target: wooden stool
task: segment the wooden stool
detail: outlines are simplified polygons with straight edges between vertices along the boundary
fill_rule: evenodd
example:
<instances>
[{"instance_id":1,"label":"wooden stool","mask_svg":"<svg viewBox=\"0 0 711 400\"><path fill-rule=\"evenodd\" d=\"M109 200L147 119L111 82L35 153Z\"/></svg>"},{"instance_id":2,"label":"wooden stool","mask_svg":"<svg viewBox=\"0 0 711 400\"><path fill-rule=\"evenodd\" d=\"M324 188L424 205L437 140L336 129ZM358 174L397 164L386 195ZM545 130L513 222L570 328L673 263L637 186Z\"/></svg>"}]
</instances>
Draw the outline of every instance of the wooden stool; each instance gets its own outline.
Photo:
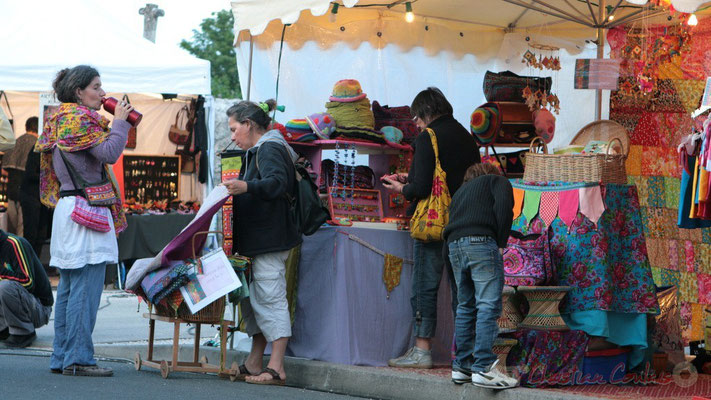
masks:
<instances>
[{"instance_id":1,"label":"wooden stool","mask_svg":"<svg viewBox=\"0 0 711 400\"><path fill-rule=\"evenodd\" d=\"M497 369L501 372L505 374L507 373L506 368L506 360L509 353L513 346L518 345L518 340L514 339L504 338L497 338L494 343L492 350L495 355L497 355L498 360Z\"/></svg>"},{"instance_id":2,"label":"wooden stool","mask_svg":"<svg viewBox=\"0 0 711 400\"><path fill-rule=\"evenodd\" d=\"M515 331L518 325L523 319L519 311L512 301L512 297L515 293L514 288L508 286L504 286L502 294L502 312L500 317L498 318L497 323L499 329L499 333L507 333Z\"/></svg>"},{"instance_id":3,"label":"wooden stool","mask_svg":"<svg viewBox=\"0 0 711 400\"><path fill-rule=\"evenodd\" d=\"M559 310L559 304L566 294L573 287L567 286L535 286L527 287L521 286L517 290L525 295L529 305L529 312L518 326L522 328L545 330L568 330L569 328L562 319Z\"/></svg>"}]
</instances>

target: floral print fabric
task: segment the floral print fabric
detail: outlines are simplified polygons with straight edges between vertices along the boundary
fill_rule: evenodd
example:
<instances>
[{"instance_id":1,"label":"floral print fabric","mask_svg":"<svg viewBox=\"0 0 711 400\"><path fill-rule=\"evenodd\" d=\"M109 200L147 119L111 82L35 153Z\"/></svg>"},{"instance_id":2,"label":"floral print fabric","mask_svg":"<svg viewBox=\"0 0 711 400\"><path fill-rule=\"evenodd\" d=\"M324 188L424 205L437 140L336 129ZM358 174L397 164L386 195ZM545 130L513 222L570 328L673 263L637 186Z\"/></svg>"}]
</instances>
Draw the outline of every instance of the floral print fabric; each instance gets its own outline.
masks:
<instances>
[{"instance_id":1,"label":"floral print fabric","mask_svg":"<svg viewBox=\"0 0 711 400\"><path fill-rule=\"evenodd\" d=\"M636 188L630 185L605 185L604 198L606 208L599 221L597 227L579 212L569 229L558 217L552 223L551 247L553 260L558 273L559 284L573 287L562 303L561 312L565 313L590 310L614 311L624 313L646 313L655 314L659 312L646 246ZM545 226L538 216L529 225L523 215L514 221L512 229L526 233L540 233Z\"/></svg>"},{"instance_id":2,"label":"floral print fabric","mask_svg":"<svg viewBox=\"0 0 711 400\"><path fill-rule=\"evenodd\" d=\"M572 385L580 383L580 368L588 343L588 336L585 332L578 330L560 332L556 331L519 330L511 335L520 343L512 349L507 358L507 365L512 365L514 369L513 374L520 376L520 385L530 387L540 387Z\"/></svg>"}]
</instances>

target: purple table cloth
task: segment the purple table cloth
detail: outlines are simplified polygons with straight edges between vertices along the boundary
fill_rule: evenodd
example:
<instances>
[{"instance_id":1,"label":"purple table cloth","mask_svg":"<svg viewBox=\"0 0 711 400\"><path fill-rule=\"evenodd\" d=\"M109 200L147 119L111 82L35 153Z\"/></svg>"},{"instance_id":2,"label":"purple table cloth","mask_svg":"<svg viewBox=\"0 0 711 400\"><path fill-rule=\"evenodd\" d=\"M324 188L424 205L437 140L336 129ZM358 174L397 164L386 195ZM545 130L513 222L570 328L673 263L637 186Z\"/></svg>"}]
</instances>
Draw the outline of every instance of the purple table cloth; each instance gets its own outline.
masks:
<instances>
[{"instance_id":1,"label":"purple table cloth","mask_svg":"<svg viewBox=\"0 0 711 400\"><path fill-rule=\"evenodd\" d=\"M413 264L404 262L399 283L392 291L389 300L383 279L384 256L349 238L348 234L354 235L378 249L404 259L413 260L413 240L409 237L409 232L351 227L322 227L314 235L305 237L301 251L296 311L287 355L344 364L378 366L387 366L387 360L403 354L414 342L412 334L412 314L410 300ZM436 335L433 345L433 356L435 363L450 365L453 325L448 281L444 273L438 296L438 321Z\"/></svg>"}]
</instances>

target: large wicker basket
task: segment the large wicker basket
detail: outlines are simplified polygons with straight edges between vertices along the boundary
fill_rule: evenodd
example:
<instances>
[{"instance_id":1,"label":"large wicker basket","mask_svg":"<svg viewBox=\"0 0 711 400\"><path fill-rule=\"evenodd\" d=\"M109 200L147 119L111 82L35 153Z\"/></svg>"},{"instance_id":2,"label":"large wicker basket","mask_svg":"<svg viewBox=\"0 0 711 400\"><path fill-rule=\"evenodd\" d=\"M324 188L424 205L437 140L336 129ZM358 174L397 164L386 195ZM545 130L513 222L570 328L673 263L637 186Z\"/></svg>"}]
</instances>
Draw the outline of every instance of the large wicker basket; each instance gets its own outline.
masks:
<instances>
[{"instance_id":1,"label":"large wicker basket","mask_svg":"<svg viewBox=\"0 0 711 400\"><path fill-rule=\"evenodd\" d=\"M222 296L194 314L193 315L186 303L182 302L177 311L158 303L152 305L155 309L155 314L161 316L180 319L186 321L203 323L218 324L222 321L224 314L226 305L225 296ZM224 236L223 231L201 231L195 233L192 238L192 245L193 259L198 260L195 250L195 238L201 235L207 235L211 233L220 234ZM221 242L220 247L223 247Z\"/></svg>"},{"instance_id":2,"label":"large wicker basket","mask_svg":"<svg viewBox=\"0 0 711 400\"><path fill-rule=\"evenodd\" d=\"M535 138L530 145L530 151L526 156L526 164L523 177L524 181L547 182L551 181L574 182L597 182L605 184L611 183L618 184L627 184L627 178L625 166L626 160L625 150L620 154L609 154L615 140L619 142L619 146L623 147L621 140L617 137L611 140L606 154L567 154L553 155L547 154L547 147L541 138ZM536 148L542 149L544 154L536 153Z\"/></svg>"},{"instance_id":3,"label":"large wicker basket","mask_svg":"<svg viewBox=\"0 0 711 400\"><path fill-rule=\"evenodd\" d=\"M177 312L172 309L161 304L153 304L155 314L160 316L179 319L190 322L194 322L214 324L219 324L223 317L225 310L225 299L224 296L219 299L211 303L193 315L185 302L180 305Z\"/></svg>"}]
</instances>

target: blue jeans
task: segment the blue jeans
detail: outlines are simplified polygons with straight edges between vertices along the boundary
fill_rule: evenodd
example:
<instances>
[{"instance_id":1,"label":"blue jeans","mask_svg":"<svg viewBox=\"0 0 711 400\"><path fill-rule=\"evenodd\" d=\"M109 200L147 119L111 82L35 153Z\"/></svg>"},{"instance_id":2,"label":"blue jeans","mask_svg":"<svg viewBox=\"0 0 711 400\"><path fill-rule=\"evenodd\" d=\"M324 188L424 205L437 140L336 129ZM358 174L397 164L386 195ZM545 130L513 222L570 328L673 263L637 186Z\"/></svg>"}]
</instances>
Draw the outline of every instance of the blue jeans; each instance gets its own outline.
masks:
<instances>
[{"instance_id":1,"label":"blue jeans","mask_svg":"<svg viewBox=\"0 0 711 400\"><path fill-rule=\"evenodd\" d=\"M444 266L443 246L444 242L440 241L434 242L425 242L418 240L414 240L414 261L411 302L414 322L413 332L415 337L430 338L435 336L437 313L437 296ZM453 282L451 268L446 268L452 292L452 307L454 312L456 305L456 286Z\"/></svg>"},{"instance_id":2,"label":"blue jeans","mask_svg":"<svg viewBox=\"0 0 711 400\"><path fill-rule=\"evenodd\" d=\"M498 334L497 320L502 311L502 293L504 281L503 270L503 261L495 240L485 236L468 236L449 243L449 254L458 291L458 304L455 321L456 355L453 368L458 370L475 372L484 371L497 360L491 349Z\"/></svg>"},{"instance_id":3,"label":"blue jeans","mask_svg":"<svg viewBox=\"0 0 711 400\"><path fill-rule=\"evenodd\" d=\"M56 297L54 323L55 333L53 345L53 351L50 361L50 369L64 369L74 364L83 365L96 365L92 336L104 283L106 268L106 263L90 264L78 269L60 269L60 279Z\"/></svg>"}]
</instances>

